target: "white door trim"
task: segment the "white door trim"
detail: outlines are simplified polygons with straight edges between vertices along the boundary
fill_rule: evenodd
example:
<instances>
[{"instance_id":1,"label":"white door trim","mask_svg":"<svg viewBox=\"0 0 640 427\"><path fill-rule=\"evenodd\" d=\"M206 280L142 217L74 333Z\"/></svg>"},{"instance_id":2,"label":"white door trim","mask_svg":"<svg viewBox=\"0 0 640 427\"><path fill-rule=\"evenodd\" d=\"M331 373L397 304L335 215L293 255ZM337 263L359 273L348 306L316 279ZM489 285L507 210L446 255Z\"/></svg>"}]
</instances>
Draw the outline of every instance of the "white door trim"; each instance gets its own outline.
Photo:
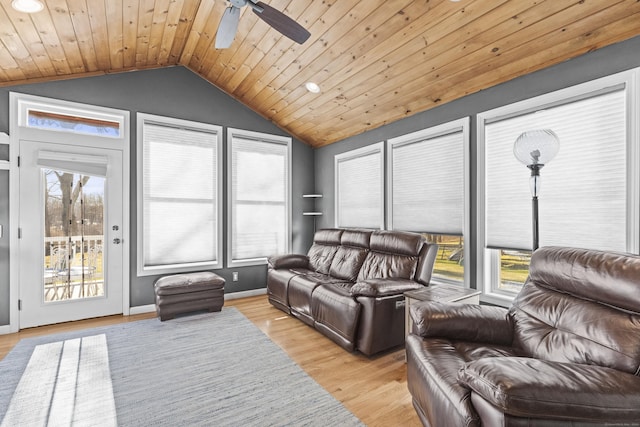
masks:
<instances>
[{"instance_id":1,"label":"white door trim","mask_svg":"<svg viewBox=\"0 0 640 427\"><path fill-rule=\"evenodd\" d=\"M130 312L130 202L130 111L121 110L80 103L64 101L49 98L10 92L9 97L10 115L9 119L10 141L9 147L10 165L9 169L10 191L10 281L9 290L10 312L10 324L0 327L0 334L17 332L20 328L18 307L19 301L19 241L18 236L19 214L19 174L18 163L19 143L20 139L42 140L42 135L51 131L42 130L21 126L20 110L24 110L25 104L50 107L55 110L78 109L100 115L106 115L120 118L121 132L119 138L105 138L104 144L99 144L104 148L121 149L123 165L122 171L123 195L122 247L123 253L122 284L123 314L127 316ZM71 144L81 141L82 135L68 133L68 138Z\"/></svg>"}]
</instances>

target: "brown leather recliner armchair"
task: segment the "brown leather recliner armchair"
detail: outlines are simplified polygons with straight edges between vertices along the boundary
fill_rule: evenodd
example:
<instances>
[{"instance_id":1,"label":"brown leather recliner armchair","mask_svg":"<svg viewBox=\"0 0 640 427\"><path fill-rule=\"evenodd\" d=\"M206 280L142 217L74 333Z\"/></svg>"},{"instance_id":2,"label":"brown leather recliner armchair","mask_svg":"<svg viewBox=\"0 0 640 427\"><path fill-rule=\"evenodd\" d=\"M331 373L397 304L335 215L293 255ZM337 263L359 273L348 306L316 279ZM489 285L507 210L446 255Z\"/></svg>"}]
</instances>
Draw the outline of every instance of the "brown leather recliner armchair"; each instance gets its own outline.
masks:
<instances>
[{"instance_id":1,"label":"brown leather recliner armchair","mask_svg":"<svg viewBox=\"0 0 640 427\"><path fill-rule=\"evenodd\" d=\"M406 344L408 387L422 424L431 426L640 426L640 256L561 247L544 247L533 253L528 279L509 310L497 307L433 302L418 303L411 311L414 326Z\"/></svg>"}]
</instances>

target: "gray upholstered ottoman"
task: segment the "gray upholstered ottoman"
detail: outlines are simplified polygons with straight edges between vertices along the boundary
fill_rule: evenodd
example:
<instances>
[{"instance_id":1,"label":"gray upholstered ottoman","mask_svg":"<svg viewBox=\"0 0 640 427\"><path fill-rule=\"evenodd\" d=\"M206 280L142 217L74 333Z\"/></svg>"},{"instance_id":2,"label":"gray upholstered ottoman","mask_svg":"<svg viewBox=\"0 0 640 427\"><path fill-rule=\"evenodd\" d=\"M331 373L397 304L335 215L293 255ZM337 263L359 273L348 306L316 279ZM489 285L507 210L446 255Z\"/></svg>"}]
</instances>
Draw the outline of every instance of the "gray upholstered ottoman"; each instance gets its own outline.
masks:
<instances>
[{"instance_id":1,"label":"gray upholstered ottoman","mask_svg":"<svg viewBox=\"0 0 640 427\"><path fill-rule=\"evenodd\" d=\"M165 276L157 279L154 284L156 308L157 313L161 321L172 319L175 315L199 310L220 311L224 303L224 288L225 280L213 272L197 272Z\"/></svg>"}]
</instances>

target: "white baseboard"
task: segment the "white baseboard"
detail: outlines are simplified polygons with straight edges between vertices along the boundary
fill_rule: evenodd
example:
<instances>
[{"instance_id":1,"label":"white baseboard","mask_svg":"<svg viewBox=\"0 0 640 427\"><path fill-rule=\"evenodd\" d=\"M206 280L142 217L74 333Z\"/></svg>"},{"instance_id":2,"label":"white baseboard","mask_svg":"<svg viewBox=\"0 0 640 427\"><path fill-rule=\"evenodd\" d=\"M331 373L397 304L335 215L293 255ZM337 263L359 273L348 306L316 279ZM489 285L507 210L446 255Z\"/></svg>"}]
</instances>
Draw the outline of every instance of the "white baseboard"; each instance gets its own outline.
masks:
<instances>
[{"instance_id":1,"label":"white baseboard","mask_svg":"<svg viewBox=\"0 0 640 427\"><path fill-rule=\"evenodd\" d=\"M14 333L18 331L16 330L14 330L11 325L3 325L1 326L0 327L0 335L4 335Z\"/></svg>"},{"instance_id":2,"label":"white baseboard","mask_svg":"<svg viewBox=\"0 0 640 427\"><path fill-rule=\"evenodd\" d=\"M151 304L147 305L131 307L128 315L145 314L143 313L155 312L156 309L155 304Z\"/></svg>"},{"instance_id":3,"label":"white baseboard","mask_svg":"<svg viewBox=\"0 0 640 427\"><path fill-rule=\"evenodd\" d=\"M267 291L266 288L262 288L264 289L257 289L253 290L236 292L232 293L225 293L224 297L226 301L227 300L230 300L248 297L262 295L266 295Z\"/></svg>"},{"instance_id":4,"label":"white baseboard","mask_svg":"<svg viewBox=\"0 0 640 427\"><path fill-rule=\"evenodd\" d=\"M226 300L230 300L248 297L262 295L266 295L266 288L260 289L230 293L226 293L223 298ZM152 312L156 310L155 304L149 304L147 305L131 307L129 314L132 315L142 314ZM0 326L0 334L2 334L2 329L5 326Z\"/></svg>"}]
</instances>

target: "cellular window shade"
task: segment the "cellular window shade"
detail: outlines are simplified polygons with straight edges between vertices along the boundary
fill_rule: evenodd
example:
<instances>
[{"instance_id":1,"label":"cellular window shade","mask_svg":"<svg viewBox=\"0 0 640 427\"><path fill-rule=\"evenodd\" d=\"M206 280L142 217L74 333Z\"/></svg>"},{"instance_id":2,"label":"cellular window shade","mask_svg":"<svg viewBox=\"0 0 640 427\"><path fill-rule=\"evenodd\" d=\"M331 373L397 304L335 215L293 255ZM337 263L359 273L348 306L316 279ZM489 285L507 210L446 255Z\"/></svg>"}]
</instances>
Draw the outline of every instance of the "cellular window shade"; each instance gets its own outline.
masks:
<instances>
[{"instance_id":1,"label":"cellular window shade","mask_svg":"<svg viewBox=\"0 0 640 427\"><path fill-rule=\"evenodd\" d=\"M464 138L462 130L448 134L409 142L393 144L391 148L392 179L391 183L392 225L394 229L453 235L463 235L464 209Z\"/></svg>"},{"instance_id":2,"label":"cellular window shade","mask_svg":"<svg viewBox=\"0 0 640 427\"><path fill-rule=\"evenodd\" d=\"M542 184L539 199L539 221L540 245L558 245L609 250L626 250L626 201L627 183L625 90L616 91L558 106L534 113L486 124L486 246L495 248L532 249L532 228L531 195L529 187L530 170L516 160L513 154L513 143L524 130L536 128L548 128L556 132L560 141L560 150L556 157L541 169Z\"/></svg>"},{"instance_id":3,"label":"cellular window shade","mask_svg":"<svg viewBox=\"0 0 640 427\"><path fill-rule=\"evenodd\" d=\"M232 143L232 260L236 261L263 258L271 255L287 253L288 248L288 144L246 139L234 135Z\"/></svg>"},{"instance_id":4,"label":"cellular window shade","mask_svg":"<svg viewBox=\"0 0 640 427\"><path fill-rule=\"evenodd\" d=\"M382 212L383 201L382 174L382 150L337 160L337 226L342 227L371 228L381 228L383 223Z\"/></svg>"},{"instance_id":5,"label":"cellular window shade","mask_svg":"<svg viewBox=\"0 0 640 427\"><path fill-rule=\"evenodd\" d=\"M217 245L217 205L219 198L217 192L217 150L218 138L217 133L145 123L143 131L143 169L144 261L145 267L200 263L213 263L218 260Z\"/></svg>"},{"instance_id":6,"label":"cellular window shade","mask_svg":"<svg viewBox=\"0 0 640 427\"><path fill-rule=\"evenodd\" d=\"M67 172L84 174L94 176L106 177L107 174L108 160L106 156L59 152L55 152L47 150L38 150L37 166L39 166Z\"/></svg>"}]
</instances>

